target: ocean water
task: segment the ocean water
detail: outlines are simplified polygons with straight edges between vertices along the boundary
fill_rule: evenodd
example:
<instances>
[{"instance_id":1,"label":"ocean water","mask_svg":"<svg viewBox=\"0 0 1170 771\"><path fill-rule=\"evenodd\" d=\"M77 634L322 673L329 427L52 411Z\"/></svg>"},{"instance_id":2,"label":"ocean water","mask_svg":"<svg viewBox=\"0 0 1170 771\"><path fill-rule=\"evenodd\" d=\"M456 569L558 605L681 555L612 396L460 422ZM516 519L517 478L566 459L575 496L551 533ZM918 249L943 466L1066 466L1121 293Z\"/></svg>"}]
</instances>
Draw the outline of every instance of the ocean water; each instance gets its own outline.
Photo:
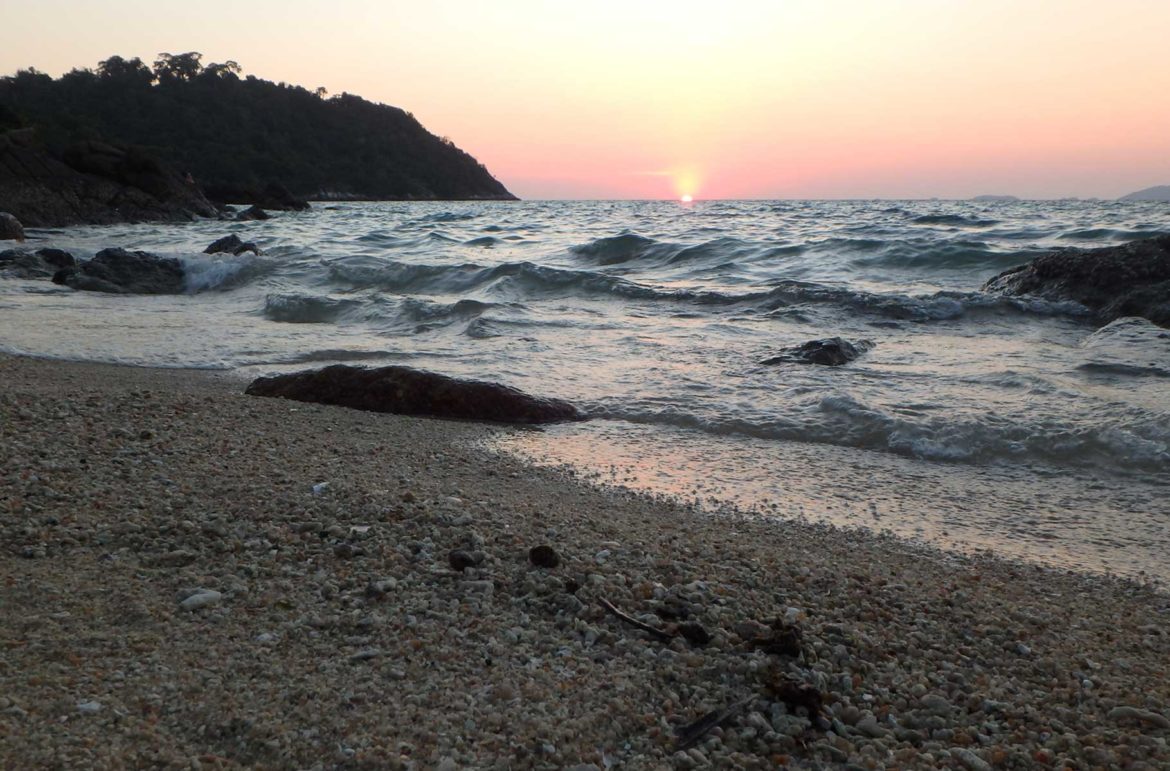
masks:
<instances>
[{"instance_id":1,"label":"ocean water","mask_svg":"<svg viewBox=\"0 0 1170 771\"><path fill-rule=\"evenodd\" d=\"M594 420L509 436L498 447L542 463L567 464L599 480L692 499L713 507L730 504L778 519L797 518L871 528L961 551L983 550L1064 567L1170 580L1170 331L1133 319L1099 328L1077 304L986 296L978 288L991 276L1056 246L1101 246L1170 231L1170 206L1158 203L1082 202L746 202L368 203L323 205L263 222L92 227L31 231L30 246L53 245L83 258L115 245L181 258L188 268L187 294L141 298L76 292L42 281L0 280L0 351L91 361L234 370L244 377L333 363L400 364L497 381L578 403ZM832 335L875 343L861 358L843 367L759 363L781 348ZM229 231L262 246L263 257L206 256L201 249Z\"/></svg>"}]
</instances>

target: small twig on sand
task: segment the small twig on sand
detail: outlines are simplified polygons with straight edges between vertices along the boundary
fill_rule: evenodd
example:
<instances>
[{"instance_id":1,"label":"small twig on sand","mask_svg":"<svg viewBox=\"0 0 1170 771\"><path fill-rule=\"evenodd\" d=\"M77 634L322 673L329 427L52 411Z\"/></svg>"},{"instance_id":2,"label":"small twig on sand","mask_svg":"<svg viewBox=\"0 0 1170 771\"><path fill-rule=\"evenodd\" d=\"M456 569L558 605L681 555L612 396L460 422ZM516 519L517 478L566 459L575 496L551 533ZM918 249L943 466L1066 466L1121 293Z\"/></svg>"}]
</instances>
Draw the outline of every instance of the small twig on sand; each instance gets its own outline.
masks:
<instances>
[{"instance_id":1,"label":"small twig on sand","mask_svg":"<svg viewBox=\"0 0 1170 771\"><path fill-rule=\"evenodd\" d=\"M710 731L735 715L757 697L751 696L729 705L726 709L712 711L695 721L676 730L676 740L675 751L684 751L695 745Z\"/></svg>"},{"instance_id":2,"label":"small twig on sand","mask_svg":"<svg viewBox=\"0 0 1170 771\"><path fill-rule=\"evenodd\" d=\"M604 598L599 598L600 604L610 613L619 619L651 635L657 639L664 642L668 642L674 638L673 634L638 620L620 610L616 607L608 600Z\"/></svg>"}]
</instances>

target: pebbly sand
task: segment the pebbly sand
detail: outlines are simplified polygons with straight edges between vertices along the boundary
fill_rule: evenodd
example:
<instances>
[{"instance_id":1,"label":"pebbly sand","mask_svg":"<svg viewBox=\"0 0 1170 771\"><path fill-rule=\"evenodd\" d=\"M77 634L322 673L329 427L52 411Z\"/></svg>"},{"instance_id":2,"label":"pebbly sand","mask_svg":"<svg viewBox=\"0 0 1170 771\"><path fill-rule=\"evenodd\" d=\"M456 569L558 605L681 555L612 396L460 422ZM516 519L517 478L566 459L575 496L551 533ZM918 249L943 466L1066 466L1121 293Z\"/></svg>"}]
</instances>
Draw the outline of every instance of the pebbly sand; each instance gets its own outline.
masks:
<instances>
[{"instance_id":1,"label":"pebbly sand","mask_svg":"<svg viewBox=\"0 0 1170 771\"><path fill-rule=\"evenodd\" d=\"M983 558L957 557L885 539L815 527L699 514L678 505L590 487L482 449L496 428L392 416L243 396L241 382L205 373L121 368L3 357L0 366L0 767L7 768L771 768L1170 768L1170 597L1133 584ZM740 709L678 751L676 729L733 704ZM548 544L561 558L556 569L531 565L529 549ZM602 601L668 634L664 641L607 612ZM457 574L449 564L451 551L472 566Z\"/></svg>"}]
</instances>

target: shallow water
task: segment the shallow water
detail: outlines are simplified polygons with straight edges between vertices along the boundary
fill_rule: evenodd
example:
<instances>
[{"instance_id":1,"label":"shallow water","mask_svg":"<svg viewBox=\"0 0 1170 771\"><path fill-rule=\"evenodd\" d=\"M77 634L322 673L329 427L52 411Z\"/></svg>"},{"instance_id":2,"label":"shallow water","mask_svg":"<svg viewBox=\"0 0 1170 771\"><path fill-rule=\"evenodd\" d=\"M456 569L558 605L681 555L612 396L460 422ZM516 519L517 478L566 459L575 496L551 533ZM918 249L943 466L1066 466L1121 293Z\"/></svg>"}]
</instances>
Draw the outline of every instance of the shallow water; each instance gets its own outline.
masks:
<instances>
[{"instance_id":1,"label":"shallow water","mask_svg":"<svg viewBox=\"0 0 1170 771\"><path fill-rule=\"evenodd\" d=\"M73 292L44 282L0 280L0 349L37 355L147 365L233 369L248 375L333 362L398 363L490 379L573 400L598 420L510 439L508 446L544 462L567 462L605 473L616 463L627 485L709 498L844 524L871 526L957 548L984 548L1070 567L1170 578L1170 350L1170 332L1132 320L1097 329L1076 304L990 297L977 292L984 280L1051 247L1103 245L1170 231L1170 207L1156 203L1082 202L748 202L664 202L391 203L324 206L261 223L122 226L33 231L34 245L54 245L86 257L110 245L181 257L188 267L190 293L175 297L116 297ZM844 368L759 364L781 347L829 336L873 341L876 347ZM264 257L218 258L198 254L207 243L231 230L263 247Z\"/></svg>"}]
</instances>

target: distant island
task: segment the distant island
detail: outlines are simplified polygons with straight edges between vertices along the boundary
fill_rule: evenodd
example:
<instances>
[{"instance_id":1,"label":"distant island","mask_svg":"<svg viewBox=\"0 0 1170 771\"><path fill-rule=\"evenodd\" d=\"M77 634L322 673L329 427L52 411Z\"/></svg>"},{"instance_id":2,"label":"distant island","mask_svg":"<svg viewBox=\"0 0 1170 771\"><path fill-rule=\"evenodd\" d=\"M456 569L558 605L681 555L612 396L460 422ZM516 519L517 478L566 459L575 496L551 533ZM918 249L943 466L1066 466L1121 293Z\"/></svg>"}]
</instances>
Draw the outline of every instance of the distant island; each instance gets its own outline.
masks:
<instances>
[{"instance_id":1,"label":"distant island","mask_svg":"<svg viewBox=\"0 0 1170 771\"><path fill-rule=\"evenodd\" d=\"M1121 197L1119 200L1126 201L1159 201L1170 202L1170 185L1162 185L1147 188Z\"/></svg>"},{"instance_id":2,"label":"distant island","mask_svg":"<svg viewBox=\"0 0 1170 771\"><path fill-rule=\"evenodd\" d=\"M975 202L987 203L990 202L1017 202L1022 200L1016 196L1010 195L979 195L972 198L971 200Z\"/></svg>"},{"instance_id":3,"label":"distant island","mask_svg":"<svg viewBox=\"0 0 1170 771\"><path fill-rule=\"evenodd\" d=\"M201 64L201 53L174 54L161 54L150 68L139 59L113 56L99 63L96 70L76 69L56 79L30 68L0 79L0 133L32 129L40 146L54 159L67 160L69 149L80 143L104 142L155 158L201 188L213 202L248 202L268 185L280 185L299 198L347 200L437 200L478 199L516 200L484 166L449 140L430 133L408 112L346 93L329 97L324 89L310 89L241 75L237 62Z\"/></svg>"}]
</instances>

